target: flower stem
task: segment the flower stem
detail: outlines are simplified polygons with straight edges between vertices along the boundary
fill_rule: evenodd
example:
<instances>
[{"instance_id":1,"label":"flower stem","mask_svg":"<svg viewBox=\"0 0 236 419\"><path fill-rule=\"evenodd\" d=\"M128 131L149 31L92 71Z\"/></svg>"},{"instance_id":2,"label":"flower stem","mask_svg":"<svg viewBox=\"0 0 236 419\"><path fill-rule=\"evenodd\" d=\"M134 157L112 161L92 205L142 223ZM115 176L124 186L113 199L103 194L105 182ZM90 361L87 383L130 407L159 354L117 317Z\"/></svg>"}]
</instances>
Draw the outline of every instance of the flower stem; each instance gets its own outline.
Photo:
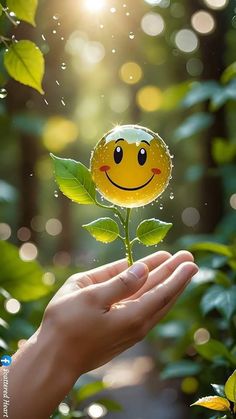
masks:
<instances>
[{"instance_id":1,"label":"flower stem","mask_svg":"<svg viewBox=\"0 0 236 419\"><path fill-rule=\"evenodd\" d=\"M96 201L96 205L100 207L101 208L102 208L106 209L111 210L117 215L120 220L121 224L122 224L124 228L125 226L125 221L122 215L118 209L114 206L110 206L99 203L101 202Z\"/></svg>"},{"instance_id":2,"label":"flower stem","mask_svg":"<svg viewBox=\"0 0 236 419\"><path fill-rule=\"evenodd\" d=\"M127 208L125 224L125 241L126 255L128 263L128 266L131 266L133 263L132 247L130 242L129 233L129 224L131 212L131 208Z\"/></svg>"}]
</instances>

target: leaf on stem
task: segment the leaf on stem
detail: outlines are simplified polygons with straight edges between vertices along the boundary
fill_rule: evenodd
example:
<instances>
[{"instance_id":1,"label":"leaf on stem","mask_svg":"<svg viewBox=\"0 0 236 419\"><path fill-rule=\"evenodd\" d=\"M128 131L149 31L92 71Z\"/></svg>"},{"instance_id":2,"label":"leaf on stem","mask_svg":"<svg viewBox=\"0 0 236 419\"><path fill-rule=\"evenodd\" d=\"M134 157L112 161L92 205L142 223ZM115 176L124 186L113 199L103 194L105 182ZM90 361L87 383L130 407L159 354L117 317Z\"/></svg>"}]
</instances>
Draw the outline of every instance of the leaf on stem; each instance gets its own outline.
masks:
<instances>
[{"instance_id":1,"label":"leaf on stem","mask_svg":"<svg viewBox=\"0 0 236 419\"><path fill-rule=\"evenodd\" d=\"M56 180L60 189L63 194L73 201L82 204L95 204L95 193L96 195L95 185L92 179L90 171L81 163L71 159L65 159L54 156L51 152L50 156L52 157L54 164L54 168Z\"/></svg>"},{"instance_id":2,"label":"leaf on stem","mask_svg":"<svg viewBox=\"0 0 236 419\"><path fill-rule=\"evenodd\" d=\"M104 243L108 243L113 241L116 240L119 234L119 227L117 223L112 219L108 217L104 217L96 220L88 224L83 225L84 228L89 231L89 232L95 239Z\"/></svg>"},{"instance_id":3,"label":"leaf on stem","mask_svg":"<svg viewBox=\"0 0 236 419\"><path fill-rule=\"evenodd\" d=\"M196 405L200 406L213 410L221 411L225 411L230 410L230 405L229 401L225 398L217 396L208 396L206 397L200 398L199 400L192 404L191 405L191 406L195 406Z\"/></svg>"},{"instance_id":4,"label":"leaf on stem","mask_svg":"<svg viewBox=\"0 0 236 419\"><path fill-rule=\"evenodd\" d=\"M7 5L10 10L10 11L14 12L17 17L18 18L35 26L35 17L36 11L38 4L38 0L7 0Z\"/></svg>"},{"instance_id":5,"label":"leaf on stem","mask_svg":"<svg viewBox=\"0 0 236 419\"><path fill-rule=\"evenodd\" d=\"M236 402L236 369L231 376L228 379L225 384L225 393L228 399L233 402Z\"/></svg>"},{"instance_id":6,"label":"leaf on stem","mask_svg":"<svg viewBox=\"0 0 236 419\"><path fill-rule=\"evenodd\" d=\"M17 81L21 83L36 89L39 93L44 94L41 83L44 73L44 59L42 53L38 47L32 42L28 40L22 40L17 42L13 42L10 46L8 50L5 51L4 56L4 65L8 72L11 77Z\"/></svg>"},{"instance_id":7,"label":"leaf on stem","mask_svg":"<svg viewBox=\"0 0 236 419\"><path fill-rule=\"evenodd\" d=\"M146 220L145 220L141 222L137 228L137 236L140 242L148 246L150 246L158 244L166 235L170 229L173 225L172 223L167 223L154 218Z\"/></svg>"}]
</instances>

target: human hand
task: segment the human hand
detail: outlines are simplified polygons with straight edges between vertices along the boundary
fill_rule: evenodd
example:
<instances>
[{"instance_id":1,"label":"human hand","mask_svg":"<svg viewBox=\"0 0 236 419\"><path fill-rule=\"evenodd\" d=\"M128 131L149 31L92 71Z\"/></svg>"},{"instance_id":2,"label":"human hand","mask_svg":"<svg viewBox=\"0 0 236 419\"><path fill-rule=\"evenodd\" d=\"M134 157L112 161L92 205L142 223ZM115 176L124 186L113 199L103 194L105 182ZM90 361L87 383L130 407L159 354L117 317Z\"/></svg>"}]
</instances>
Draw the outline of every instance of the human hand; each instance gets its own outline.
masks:
<instances>
[{"instance_id":1,"label":"human hand","mask_svg":"<svg viewBox=\"0 0 236 419\"><path fill-rule=\"evenodd\" d=\"M42 331L50 329L55 332L57 349L67 361L67 365L75 379L80 375L105 363L143 338L151 328L155 326L170 309L198 269L193 262L193 256L188 252L182 251L172 256L166 252L158 252L141 260L128 269L125 259L89 271L76 274L71 276L51 300L45 312L41 327Z\"/></svg>"}]
</instances>

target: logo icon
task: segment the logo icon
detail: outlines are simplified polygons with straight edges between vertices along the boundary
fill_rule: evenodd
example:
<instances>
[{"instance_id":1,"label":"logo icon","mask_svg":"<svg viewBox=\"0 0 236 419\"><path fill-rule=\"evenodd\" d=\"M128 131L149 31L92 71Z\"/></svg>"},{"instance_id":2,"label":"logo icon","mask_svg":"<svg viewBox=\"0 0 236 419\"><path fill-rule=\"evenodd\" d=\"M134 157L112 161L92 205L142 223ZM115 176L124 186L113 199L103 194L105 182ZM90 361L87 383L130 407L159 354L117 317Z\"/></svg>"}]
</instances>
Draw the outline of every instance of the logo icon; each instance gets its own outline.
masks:
<instances>
[{"instance_id":1,"label":"logo icon","mask_svg":"<svg viewBox=\"0 0 236 419\"><path fill-rule=\"evenodd\" d=\"M12 361L12 360L11 356L7 355L3 355L0 360L2 365L2 366L7 367L11 365Z\"/></svg>"}]
</instances>

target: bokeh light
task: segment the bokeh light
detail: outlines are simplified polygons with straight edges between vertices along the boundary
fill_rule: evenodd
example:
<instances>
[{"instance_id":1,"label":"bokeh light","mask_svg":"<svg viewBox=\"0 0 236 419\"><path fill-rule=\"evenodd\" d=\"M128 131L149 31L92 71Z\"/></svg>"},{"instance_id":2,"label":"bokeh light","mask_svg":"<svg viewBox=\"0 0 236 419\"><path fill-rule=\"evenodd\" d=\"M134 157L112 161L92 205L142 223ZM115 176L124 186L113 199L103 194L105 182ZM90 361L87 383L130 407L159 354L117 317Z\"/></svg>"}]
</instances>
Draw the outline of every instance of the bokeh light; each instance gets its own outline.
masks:
<instances>
[{"instance_id":1,"label":"bokeh light","mask_svg":"<svg viewBox=\"0 0 236 419\"><path fill-rule=\"evenodd\" d=\"M203 70L203 62L198 58L193 57L188 60L186 64L186 69L189 75L194 76L192 77L196 77L200 75L202 75L201 74Z\"/></svg>"},{"instance_id":2,"label":"bokeh light","mask_svg":"<svg viewBox=\"0 0 236 419\"><path fill-rule=\"evenodd\" d=\"M62 415L67 416L69 414L70 410L69 405L63 402L59 404L58 409L58 410Z\"/></svg>"},{"instance_id":3,"label":"bokeh light","mask_svg":"<svg viewBox=\"0 0 236 419\"><path fill-rule=\"evenodd\" d=\"M75 141L78 136L78 128L76 124L70 120L60 116L56 116L49 118L43 129L43 133L42 137L44 145L49 151L57 152L62 150L69 144Z\"/></svg>"},{"instance_id":4,"label":"bokeh light","mask_svg":"<svg viewBox=\"0 0 236 419\"><path fill-rule=\"evenodd\" d=\"M236 209L236 193L235 193L231 195L230 200L230 205L235 211Z\"/></svg>"},{"instance_id":5,"label":"bokeh light","mask_svg":"<svg viewBox=\"0 0 236 419\"><path fill-rule=\"evenodd\" d=\"M103 10L105 5L105 1L103 0L85 0L84 3L86 9L90 12L95 13L99 12Z\"/></svg>"},{"instance_id":6,"label":"bokeh light","mask_svg":"<svg viewBox=\"0 0 236 419\"><path fill-rule=\"evenodd\" d=\"M187 377L183 379L181 383L181 390L186 394L192 394L196 392L199 386L199 384L196 378L194 377Z\"/></svg>"},{"instance_id":7,"label":"bokeh light","mask_svg":"<svg viewBox=\"0 0 236 419\"><path fill-rule=\"evenodd\" d=\"M6 223L0 223L0 240L8 240L10 238L11 234L11 230L10 226Z\"/></svg>"},{"instance_id":8,"label":"bokeh light","mask_svg":"<svg viewBox=\"0 0 236 419\"><path fill-rule=\"evenodd\" d=\"M27 242L22 245L19 250L19 254L20 258L24 261L31 261L36 259L38 254L38 252L37 248L33 243Z\"/></svg>"},{"instance_id":9,"label":"bokeh light","mask_svg":"<svg viewBox=\"0 0 236 419\"><path fill-rule=\"evenodd\" d=\"M51 158L50 160L49 156L41 156L43 157L39 158L36 164L35 169L35 173L40 180L46 181L50 180L53 176L53 167L51 163Z\"/></svg>"},{"instance_id":10,"label":"bokeh light","mask_svg":"<svg viewBox=\"0 0 236 419\"><path fill-rule=\"evenodd\" d=\"M27 241L29 240L31 236L31 232L29 228L22 226L24 227L19 228L17 232L17 236L19 240L23 241Z\"/></svg>"},{"instance_id":11,"label":"bokeh light","mask_svg":"<svg viewBox=\"0 0 236 419\"><path fill-rule=\"evenodd\" d=\"M10 298L5 301L5 307L6 311L12 314L14 314L18 313L21 307L21 306L20 302L16 299L14 298Z\"/></svg>"},{"instance_id":12,"label":"bokeh light","mask_svg":"<svg viewBox=\"0 0 236 419\"><path fill-rule=\"evenodd\" d=\"M82 59L89 64L96 64L98 63L104 58L105 54L105 49L103 45L99 42L95 41L91 41L86 44L86 48L83 49L82 54Z\"/></svg>"},{"instance_id":13,"label":"bokeh light","mask_svg":"<svg viewBox=\"0 0 236 419\"><path fill-rule=\"evenodd\" d=\"M151 12L150 13L146 13L143 17L141 21L141 26L142 30L148 35L153 36L161 35L160 34L164 32L165 24L164 20L160 14Z\"/></svg>"},{"instance_id":14,"label":"bokeh light","mask_svg":"<svg viewBox=\"0 0 236 419\"><path fill-rule=\"evenodd\" d=\"M129 91L125 89L120 88L116 88L111 91L109 98L109 105L112 110L117 113L121 113L127 110L130 104L130 98Z\"/></svg>"},{"instance_id":15,"label":"bokeh light","mask_svg":"<svg viewBox=\"0 0 236 419\"><path fill-rule=\"evenodd\" d=\"M45 272L42 277L42 281L44 284L49 286L54 285L55 281L55 275L51 272Z\"/></svg>"},{"instance_id":16,"label":"bokeh light","mask_svg":"<svg viewBox=\"0 0 236 419\"><path fill-rule=\"evenodd\" d=\"M158 87L150 85L143 87L137 92L137 94L136 98L138 106L143 110L147 112L151 112L155 111L159 109L162 103L163 99L163 95L161 91Z\"/></svg>"},{"instance_id":17,"label":"bokeh light","mask_svg":"<svg viewBox=\"0 0 236 419\"><path fill-rule=\"evenodd\" d=\"M106 407L98 403L92 403L87 409L87 413L91 418L96 419L103 417L107 414L107 410Z\"/></svg>"},{"instance_id":18,"label":"bokeh light","mask_svg":"<svg viewBox=\"0 0 236 419\"><path fill-rule=\"evenodd\" d=\"M56 236L60 234L62 231L62 224L59 219L54 218L50 218L46 223L45 228L47 233L52 236Z\"/></svg>"},{"instance_id":19,"label":"bokeh light","mask_svg":"<svg viewBox=\"0 0 236 419\"><path fill-rule=\"evenodd\" d=\"M209 7L212 9L220 9L224 8L228 5L229 1L230 0L204 0L204 3Z\"/></svg>"},{"instance_id":20,"label":"bokeh light","mask_svg":"<svg viewBox=\"0 0 236 419\"><path fill-rule=\"evenodd\" d=\"M59 251L54 255L53 260L54 265L61 266L65 267L70 265L71 261L71 257L69 253L65 251Z\"/></svg>"},{"instance_id":21,"label":"bokeh light","mask_svg":"<svg viewBox=\"0 0 236 419\"><path fill-rule=\"evenodd\" d=\"M204 328L199 328L194 334L194 340L195 344L199 345L204 344L208 342L210 338L210 334L208 330Z\"/></svg>"},{"instance_id":22,"label":"bokeh light","mask_svg":"<svg viewBox=\"0 0 236 419\"><path fill-rule=\"evenodd\" d=\"M175 43L179 50L186 53L191 53L195 51L198 47L199 41L198 43L198 39L196 35L192 30L188 29L181 29L176 33L175 38Z\"/></svg>"},{"instance_id":23,"label":"bokeh light","mask_svg":"<svg viewBox=\"0 0 236 419\"><path fill-rule=\"evenodd\" d=\"M200 220L200 216L199 212L196 208L192 207L188 207L187 209L186 207L182 213L181 217L184 224L189 227L193 227L198 224L198 223Z\"/></svg>"},{"instance_id":24,"label":"bokeh light","mask_svg":"<svg viewBox=\"0 0 236 419\"><path fill-rule=\"evenodd\" d=\"M192 15L191 19L191 23L194 29L201 34L208 34L210 33L214 30L215 26L215 21L212 15L209 13L203 10L199 10Z\"/></svg>"},{"instance_id":25,"label":"bokeh light","mask_svg":"<svg viewBox=\"0 0 236 419\"><path fill-rule=\"evenodd\" d=\"M139 64L138 64L135 62L125 62L121 67L119 73L121 80L128 84L134 84L138 83L141 79L143 74L142 69Z\"/></svg>"},{"instance_id":26,"label":"bokeh light","mask_svg":"<svg viewBox=\"0 0 236 419\"><path fill-rule=\"evenodd\" d=\"M31 221L31 227L34 231L39 232L43 232L44 230L45 222L43 217L39 215L37 215L33 217Z\"/></svg>"}]
</instances>

